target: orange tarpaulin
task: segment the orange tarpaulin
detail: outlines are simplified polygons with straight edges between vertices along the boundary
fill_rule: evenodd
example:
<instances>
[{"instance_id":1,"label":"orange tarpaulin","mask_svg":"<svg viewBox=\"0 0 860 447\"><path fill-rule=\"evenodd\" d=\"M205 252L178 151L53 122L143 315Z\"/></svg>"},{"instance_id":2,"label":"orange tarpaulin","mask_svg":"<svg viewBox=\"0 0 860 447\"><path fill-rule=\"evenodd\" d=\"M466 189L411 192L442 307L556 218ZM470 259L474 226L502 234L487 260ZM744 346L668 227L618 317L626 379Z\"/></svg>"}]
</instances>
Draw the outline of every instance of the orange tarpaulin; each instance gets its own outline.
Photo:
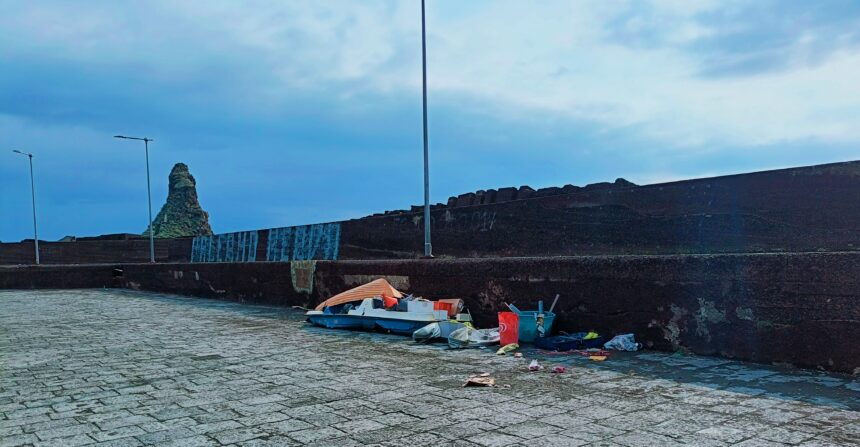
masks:
<instances>
[{"instance_id":1,"label":"orange tarpaulin","mask_svg":"<svg viewBox=\"0 0 860 447\"><path fill-rule=\"evenodd\" d=\"M393 288L385 279L381 278L338 294L328 299L316 306L315 310L320 311L327 307L355 301L360 301L366 298L371 298L379 296L386 295L390 297L401 298L404 294Z\"/></svg>"}]
</instances>

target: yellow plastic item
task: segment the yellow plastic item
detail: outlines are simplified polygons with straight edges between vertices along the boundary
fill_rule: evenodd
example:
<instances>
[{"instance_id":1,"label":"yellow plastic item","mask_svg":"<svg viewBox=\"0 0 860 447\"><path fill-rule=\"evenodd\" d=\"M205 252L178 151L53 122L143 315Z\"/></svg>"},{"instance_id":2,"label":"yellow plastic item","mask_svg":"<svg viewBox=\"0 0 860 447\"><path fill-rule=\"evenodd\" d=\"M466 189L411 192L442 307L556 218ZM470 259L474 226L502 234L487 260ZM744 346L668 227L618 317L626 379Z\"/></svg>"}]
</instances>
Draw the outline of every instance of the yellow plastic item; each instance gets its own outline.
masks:
<instances>
[{"instance_id":1,"label":"yellow plastic item","mask_svg":"<svg viewBox=\"0 0 860 447\"><path fill-rule=\"evenodd\" d=\"M598 334L594 332L588 332L586 336L582 339L586 340L590 340L595 339L599 337L599 334Z\"/></svg>"},{"instance_id":2,"label":"yellow plastic item","mask_svg":"<svg viewBox=\"0 0 860 447\"><path fill-rule=\"evenodd\" d=\"M500 355L505 355L509 352L513 351L519 348L519 345L516 343L512 343L507 345L506 345L498 349L497 354Z\"/></svg>"},{"instance_id":3,"label":"yellow plastic item","mask_svg":"<svg viewBox=\"0 0 860 447\"><path fill-rule=\"evenodd\" d=\"M607 356L590 356L589 359L593 361L605 361L607 358Z\"/></svg>"}]
</instances>

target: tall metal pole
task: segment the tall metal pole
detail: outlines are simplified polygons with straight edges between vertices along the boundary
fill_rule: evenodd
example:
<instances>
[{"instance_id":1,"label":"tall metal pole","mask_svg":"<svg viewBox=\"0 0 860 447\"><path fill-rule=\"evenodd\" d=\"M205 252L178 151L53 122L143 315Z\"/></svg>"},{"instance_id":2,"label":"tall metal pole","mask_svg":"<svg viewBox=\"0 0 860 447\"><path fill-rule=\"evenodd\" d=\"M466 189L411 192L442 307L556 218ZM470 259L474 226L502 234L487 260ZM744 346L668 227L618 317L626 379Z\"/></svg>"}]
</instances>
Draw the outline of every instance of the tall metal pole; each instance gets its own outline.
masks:
<instances>
[{"instance_id":1,"label":"tall metal pole","mask_svg":"<svg viewBox=\"0 0 860 447\"><path fill-rule=\"evenodd\" d=\"M34 181L33 166L33 154L28 154L30 168L31 186L32 209L33 213L34 238L35 258L36 265L40 265L40 258L39 241L38 236L36 214L35 191Z\"/></svg>"},{"instance_id":2,"label":"tall metal pole","mask_svg":"<svg viewBox=\"0 0 860 447\"><path fill-rule=\"evenodd\" d=\"M155 140L145 137L141 138L137 137L131 137L120 135L115 135L114 138L143 141L145 146L147 181L148 209L149 216L148 227L150 246L150 262L155 263L154 237L153 232L153 225L152 214L151 197L150 174L148 151L148 143Z\"/></svg>"},{"instance_id":3,"label":"tall metal pole","mask_svg":"<svg viewBox=\"0 0 860 447\"><path fill-rule=\"evenodd\" d=\"M428 129L427 106L427 82L426 59L426 42L425 19L425 1L421 0L422 38L422 65L423 109L423 137L424 159L424 257L432 257L430 209L429 156Z\"/></svg>"},{"instance_id":4,"label":"tall metal pole","mask_svg":"<svg viewBox=\"0 0 860 447\"><path fill-rule=\"evenodd\" d=\"M147 183L148 202L149 224L150 257L150 262L155 263L154 241L152 212L151 199L150 172L148 153L148 143L150 140L144 137L146 159Z\"/></svg>"},{"instance_id":5,"label":"tall metal pole","mask_svg":"<svg viewBox=\"0 0 860 447\"><path fill-rule=\"evenodd\" d=\"M40 265L40 258L39 241L38 236L36 215L35 192L34 180L33 161L33 154L20 151L14 148L13 152L28 157L30 171L31 185L32 210L33 214L34 238L34 243L35 261L36 265Z\"/></svg>"}]
</instances>

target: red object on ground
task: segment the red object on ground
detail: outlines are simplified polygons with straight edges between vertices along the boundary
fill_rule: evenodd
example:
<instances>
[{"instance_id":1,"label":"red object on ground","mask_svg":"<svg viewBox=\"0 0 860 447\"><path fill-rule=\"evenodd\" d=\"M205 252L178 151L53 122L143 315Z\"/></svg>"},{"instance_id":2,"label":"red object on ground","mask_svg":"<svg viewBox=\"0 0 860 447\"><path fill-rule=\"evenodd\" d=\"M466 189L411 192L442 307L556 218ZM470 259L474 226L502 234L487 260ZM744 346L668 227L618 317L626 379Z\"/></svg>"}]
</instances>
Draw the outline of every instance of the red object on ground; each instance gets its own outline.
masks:
<instances>
[{"instance_id":1,"label":"red object on ground","mask_svg":"<svg viewBox=\"0 0 860 447\"><path fill-rule=\"evenodd\" d=\"M503 346L514 343L518 343L518 315L513 312L499 312L498 314L500 337L500 345Z\"/></svg>"},{"instance_id":2,"label":"red object on ground","mask_svg":"<svg viewBox=\"0 0 860 447\"><path fill-rule=\"evenodd\" d=\"M397 298L385 295L382 295L383 302L386 309L391 308L397 305L398 304L398 300Z\"/></svg>"}]
</instances>

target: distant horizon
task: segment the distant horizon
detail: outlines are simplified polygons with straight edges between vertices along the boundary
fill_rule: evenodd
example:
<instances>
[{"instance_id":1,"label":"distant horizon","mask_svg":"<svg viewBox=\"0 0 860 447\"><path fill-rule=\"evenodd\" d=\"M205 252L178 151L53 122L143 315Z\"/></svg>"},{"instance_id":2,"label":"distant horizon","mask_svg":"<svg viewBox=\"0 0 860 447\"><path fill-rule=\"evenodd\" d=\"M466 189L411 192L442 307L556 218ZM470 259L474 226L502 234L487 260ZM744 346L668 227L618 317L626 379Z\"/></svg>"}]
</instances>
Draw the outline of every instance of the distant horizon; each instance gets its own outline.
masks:
<instances>
[{"instance_id":1,"label":"distant horizon","mask_svg":"<svg viewBox=\"0 0 860 447\"><path fill-rule=\"evenodd\" d=\"M142 143L113 139L116 134L149 137L154 216L167 196L167 176L174 163L185 162L198 180L199 199L216 233L337 221L418 204L423 202L420 37L420 2L387 0L311 2L154 1L137 3L10 0L0 22L0 241L17 241L33 237L27 158L11 153L12 148L33 153L40 238L143 232L147 225L146 176ZM428 88L431 204L466 192L518 185L536 188L626 179L640 185L859 159L860 141L860 3L849 1L708 0L593 3L550 0L525 6L515 0L427 1Z\"/></svg>"}]
</instances>

